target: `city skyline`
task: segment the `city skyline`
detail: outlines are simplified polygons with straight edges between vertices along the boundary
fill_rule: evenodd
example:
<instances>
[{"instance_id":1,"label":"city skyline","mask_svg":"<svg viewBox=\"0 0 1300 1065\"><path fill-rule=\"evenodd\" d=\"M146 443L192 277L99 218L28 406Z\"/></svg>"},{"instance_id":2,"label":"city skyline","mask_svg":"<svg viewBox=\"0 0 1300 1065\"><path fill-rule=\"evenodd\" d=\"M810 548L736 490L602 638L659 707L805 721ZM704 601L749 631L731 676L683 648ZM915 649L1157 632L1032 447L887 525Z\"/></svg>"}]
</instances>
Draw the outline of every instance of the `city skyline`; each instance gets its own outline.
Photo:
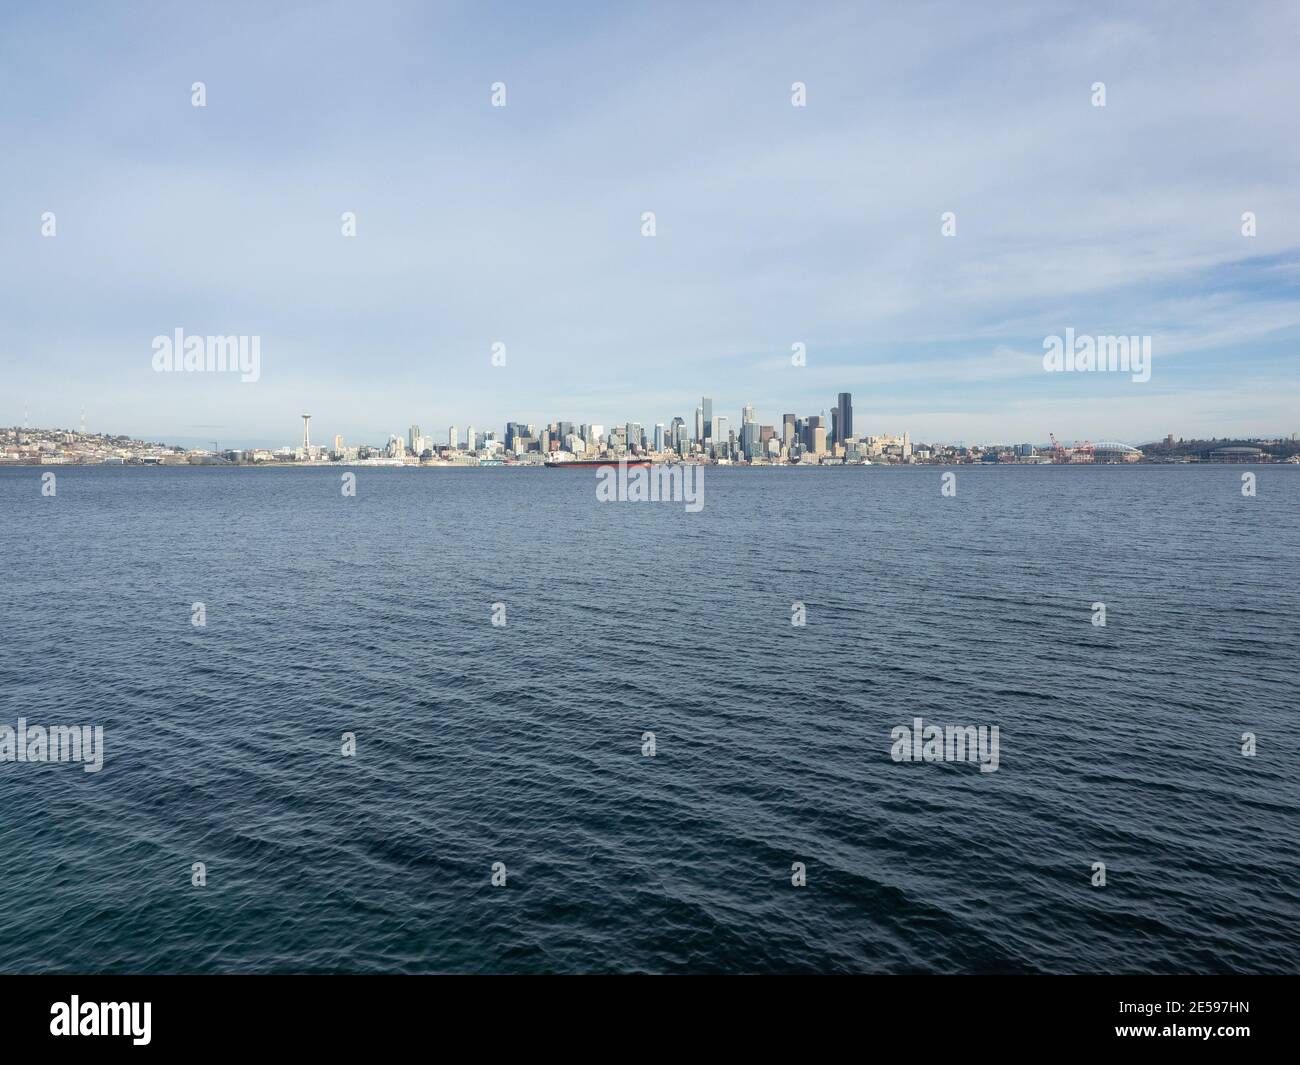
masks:
<instances>
[{"instance_id":1,"label":"city skyline","mask_svg":"<svg viewBox=\"0 0 1300 1065\"><path fill-rule=\"evenodd\" d=\"M552 430L558 425L596 427L604 438L606 428L639 427L646 450L675 451L679 435L694 444L702 440L711 445L718 431L749 455L744 429L748 423L759 429L769 429L788 446L787 427L808 420L816 427L824 428L828 444L848 438L910 438L913 443L946 448L1054 447L1059 442L1073 444L1105 441L1134 447L1174 440L1295 440L1296 430L1269 432L1227 432L1204 435L1173 430L1126 438L1095 433L1070 436L1049 430L1019 438L1009 434L979 439L917 435L896 426L863 425L861 416L854 414L852 392L839 392L834 403L800 415L789 411L765 419L750 402L741 404L739 418L730 419L710 395L702 397L691 416L678 414L646 423L628 419L615 419L610 422L556 418L535 422L506 418L477 427L470 421L423 433L417 421L402 432L387 428L354 435L332 430L316 442L317 451L338 453L347 439L349 448L377 449L401 440L410 455L445 449L454 437L460 450L477 451L480 445L470 443L485 439L499 443L510 438L512 426ZM171 437L113 429L91 429L95 433L158 442L195 451L283 451L291 448L280 435L254 439L226 439ZM73 431L67 426L34 427L25 408L23 421L8 423L10 427ZM301 414L302 430L298 450L307 450L311 414ZM80 432L87 432L85 406L79 413ZM838 431L841 420L849 427L844 433ZM333 440L333 447L328 449L323 441ZM414 447L418 435L422 445Z\"/></svg>"},{"instance_id":2,"label":"city skyline","mask_svg":"<svg viewBox=\"0 0 1300 1065\"><path fill-rule=\"evenodd\" d=\"M1173 439L1204 440L1286 440L1296 438L1297 430L1270 432L1226 432L1204 436L1175 429L1126 438L1114 438L1095 433L1070 436L1049 430L1020 438L1012 434L974 439L918 436L907 429L890 426L853 427L845 436L909 436L914 442L937 446L986 448L1027 444L1046 449L1054 437L1067 444L1106 439L1137 447ZM451 431L457 434L458 446L469 451L468 440L486 437L504 440L511 425L541 428L563 424L604 429L634 425L643 428L647 441L656 440L661 429L665 441L671 444L674 429L679 423L687 439L694 443L700 439L696 418L701 412L698 404L693 416L670 415L648 423L620 418L605 423L588 418L583 420L550 418L536 423L508 417L478 426L467 421L419 433L425 444L436 451L446 447ZM118 426L87 425L85 408L81 408L78 422L37 424L29 418L0 423L8 429L84 433L146 441L198 451L219 450L281 450L296 447L286 432L253 439L188 438L138 432ZM346 440L349 446L380 447L393 440L402 440L409 450L420 423L411 423L405 431L390 428L352 435L331 429L312 443L328 451L327 442L332 442L335 450ZM774 429L777 436L783 438L786 419L821 418L828 427L838 412L836 403L818 410L795 415L793 411L766 418L755 413L753 423ZM719 421L739 439L744 423L744 412L754 408L744 403L734 422L725 415L715 415L704 436L711 441L713 424ZM301 420L311 415L296 415L299 427L297 449L307 441ZM848 396L851 405L851 393L840 393L837 399ZM860 413L850 416L860 423ZM835 438L828 428L828 440Z\"/></svg>"},{"instance_id":3,"label":"city skyline","mask_svg":"<svg viewBox=\"0 0 1300 1065\"><path fill-rule=\"evenodd\" d=\"M1169 430L1200 436L1289 434L1300 399L1293 366L1300 335L1300 225L1291 194L1298 153L1289 106L1300 84L1288 45L1300 15L1283 4L1228 11L1205 7L1174 25L1150 13L1076 12L1068 33L1027 5L992 19L958 5L939 5L942 43L915 33L905 15L835 5L810 13L768 5L660 12L652 47L637 10L602 11L557 27L543 11L501 13L389 7L341 32L320 9L228 16L188 9L157 21L143 8L98 10L70 23L49 7L14 13L3 46L11 87L0 107L14 150L29 162L0 174L0 278L10 298L0 333L0 422L73 425L83 404L96 424L175 441L279 441L286 411L310 410L329 431L360 439L406 426L546 420L565 410L602 423L692 416L684 392L743 397L769 420L789 409L825 410L838 389L854 392L868 421L932 439L1157 438ZM1150 336L1155 367L1149 381L1043 372L1043 340L1067 332ZM153 372L150 341L176 331L261 338L259 379ZM299 44L272 64L244 45L262 33ZM94 68L94 82L69 82L65 68ZM456 48L455 40L494 40L492 50Z\"/></svg>"},{"instance_id":4,"label":"city skyline","mask_svg":"<svg viewBox=\"0 0 1300 1065\"><path fill-rule=\"evenodd\" d=\"M504 430L448 427L443 441L412 423L405 434L389 433L386 441L348 441L335 433L329 446L310 442L310 414L302 414L303 432L299 446L222 446L188 448L178 442L148 441L122 434L90 432L83 422L79 429L0 426L0 465L131 463L190 461L244 464L373 465L570 465L635 461L743 464L853 465L892 464L957 465L971 462L1024 464L1170 462L1300 463L1300 433L1267 437L1188 438L1169 433L1162 439L1135 446L1122 441L1061 439L1049 432L1050 443L1027 441L942 442L911 439L909 433L856 432L851 393L839 393L827 430L825 415L785 413L778 424L760 423L752 406L743 407L739 432L728 428L726 416L714 416L706 437L704 411L713 407L711 397L703 397L696 410L694 435L680 415L648 427L632 421L611 426L558 419L542 425L509 421Z\"/></svg>"},{"instance_id":5,"label":"city skyline","mask_svg":"<svg viewBox=\"0 0 1300 1065\"><path fill-rule=\"evenodd\" d=\"M510 424L542 430L560 424L600 429L602 439L608 439L611 430L635 425L642 429L648 448L654 451L673 450L673 428L680 420L686 440L697 443L690 418L675 416L649 424L623 420L607 423L588 420L550 419L542 423L505 419L499 425L450 427L421 432L418 436L424 446L414 449L416 423L403 432L392 429L353 436L332 430L311 441L312 448L328 452L357 447L381 448L393 441L401 441L408 452L439 451L448 448L451 434L455 430L456 448L471 451L469 440L505 440ZM119 437L201 452L219 450L302 450L307 442L301 431L296 444L287 433L262 440L185 439L143 434L110 426L64 425L36 425L29 422L4 425L6 431L83 433L92 436ZM1054 433L1022 439L1009 437L982 440L918 438L905 429L884 427L863 432L862 437L909 437L920 443L934 446L988 448L1024 444L1047 448ZM770 422L756 416L753 423L760 428L771 428L778 439L785 439L785 424L825 417L828 421L835 412L834 406L827 411L796 415L791 411ZM1225 434L1222 439L1287 439L1295 436L1295 432L1271 434ZM1171 437L1183 438L1185 434L1174 432L1119 442L1135 446L1163 441ZM732 424L726 416L720 416L729 436L742 440L743 423ZM1058 437L1066 444L1102 438L1094 433L1092 437ZM836 439L827 431L827 442ZM1186 439L1200 439L1187 434Z\"/></svg>"}]
</instances>

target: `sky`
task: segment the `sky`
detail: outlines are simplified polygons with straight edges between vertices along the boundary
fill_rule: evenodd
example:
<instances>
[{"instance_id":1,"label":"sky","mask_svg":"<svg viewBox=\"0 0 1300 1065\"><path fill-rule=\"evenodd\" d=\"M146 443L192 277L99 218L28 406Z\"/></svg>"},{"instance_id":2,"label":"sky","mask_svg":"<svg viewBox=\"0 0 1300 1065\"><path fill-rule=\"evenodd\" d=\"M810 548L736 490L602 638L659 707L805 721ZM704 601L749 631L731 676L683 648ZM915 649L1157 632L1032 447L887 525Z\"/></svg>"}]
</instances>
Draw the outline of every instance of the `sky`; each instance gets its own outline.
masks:
<instances>
[{"instance_id":1,"label":"sky","mask_svg":"<svg viewBox=\"0 0 1300 1065\"><path fill-rule=\"evenodd\" d=\"M0 11L0 424L86 428L188 445L281 446L300 441L302 412L311 412L314 442L380 443L414 424L441 442L450 424L502 431L505 422L689 423L703 395L736 427L747 403L763 424L830 410L839 391L852 392L856 430L944 442L1147 441L1163 437L1274 436L1300 431L1300 222L1300 4L1020 4L378 3L6 4ZM1044 371L1044 338L1065 333L1152 337L1152 378ZM153 371L153 338L184 333L260 337L260 377ZM792 106L793 83L806 85L806 106ZM493 83L505 83L505 107L492 106ZM207 105L192 106L192 84L202 81ZM342 213L355 214L356 236L343 236Z\"/></svg>"}]
</instances>

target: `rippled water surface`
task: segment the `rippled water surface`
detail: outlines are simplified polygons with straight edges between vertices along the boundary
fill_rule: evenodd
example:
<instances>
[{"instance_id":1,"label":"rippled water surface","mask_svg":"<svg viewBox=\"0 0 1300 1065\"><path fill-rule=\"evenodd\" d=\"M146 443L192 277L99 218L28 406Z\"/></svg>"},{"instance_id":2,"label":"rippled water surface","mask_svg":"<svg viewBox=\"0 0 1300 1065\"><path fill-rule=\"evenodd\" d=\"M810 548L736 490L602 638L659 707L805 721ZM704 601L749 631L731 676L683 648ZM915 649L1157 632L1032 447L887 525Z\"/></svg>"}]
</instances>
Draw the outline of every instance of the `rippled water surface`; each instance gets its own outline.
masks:
<instances>
[{"instance_id":1,"label":"rippled water surface","mask_svg":"<svg viewBox=\"0 0 1300 1065\"><path fill-rule=\"evenodd\" d=\"M0 762L0 971L208 971L1293 972L1300 968L1299 467L1264 466L1256 499L1240 495L1241 467L960 468L956 498L942 498L937 468L707 470L702 512L667 503L597 503L591 471L359 469L355 499L331 469L58 469L57 496L42 498L38 468L0 470L0 724L103 724L105 768ZM893 762L889 730L918 716L937 724L999 725L1001 767ZM340 756L344 731L357 734L357 757ZM791 886L792 862L806 863L808 886ZM506 863L507 886L489 884L492 863ZM206 628L190 625L193 602L206 604ZM207 863L207 887L189 883L196 861ZM1257 757L1241 755L1243 732L1257 735ZM807 626L791 626L793 602L806 604ZM1090 885L1095 861L1107 865L1106 887ZM1107 626L1091 624L1093 602L1106 603ZM645 730L656 733L656 757L641 755ZM496 602L507 604L504 629L489 623Z\"/></svg>"}]
</instances>

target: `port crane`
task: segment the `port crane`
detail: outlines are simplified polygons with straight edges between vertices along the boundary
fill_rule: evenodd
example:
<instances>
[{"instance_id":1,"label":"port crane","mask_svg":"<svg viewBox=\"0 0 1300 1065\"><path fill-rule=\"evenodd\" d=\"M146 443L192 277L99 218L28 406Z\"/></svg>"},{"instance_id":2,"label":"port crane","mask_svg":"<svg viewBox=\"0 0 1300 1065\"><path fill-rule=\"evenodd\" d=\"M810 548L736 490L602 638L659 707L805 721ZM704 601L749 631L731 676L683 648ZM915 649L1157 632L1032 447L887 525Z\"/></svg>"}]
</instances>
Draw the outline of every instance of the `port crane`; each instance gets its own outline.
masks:
<instances>
[{"instance_id":1,"label":"port crane","mask_svg":"<svg viewBox=\"0 0 1300 1065\"><path fill-rule=\"evenodd\" d=\"M1090 463L1095 461L1095 445L1090 441L1085 441L1068 449L1062 446L1053 433L1048 432L1052 447L1053 459L1054 463Z\"/></svg>"}]
</instances>

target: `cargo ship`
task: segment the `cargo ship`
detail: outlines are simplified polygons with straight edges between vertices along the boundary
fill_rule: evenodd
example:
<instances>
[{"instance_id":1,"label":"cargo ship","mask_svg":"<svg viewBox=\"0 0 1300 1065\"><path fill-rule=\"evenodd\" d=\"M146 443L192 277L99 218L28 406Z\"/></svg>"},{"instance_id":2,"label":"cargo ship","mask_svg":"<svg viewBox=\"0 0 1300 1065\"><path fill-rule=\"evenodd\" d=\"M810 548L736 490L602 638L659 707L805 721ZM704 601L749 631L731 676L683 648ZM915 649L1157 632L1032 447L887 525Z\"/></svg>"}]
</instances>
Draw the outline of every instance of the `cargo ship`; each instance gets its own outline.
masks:
<instances>
[{"instance_id":1,"label":"cargo ship","mask_svg":"<svg viewBox=\"0 0 1300 1065\"><path fill-rule=\"evenodd\" d=\"M642 467L649 467L655 464L652 459L641 457L586 459L548 460L543 464L548 468L567 468L592 469L606 466L615 467L623 465L629 468Z\"/></svg>"}]
</instances>

